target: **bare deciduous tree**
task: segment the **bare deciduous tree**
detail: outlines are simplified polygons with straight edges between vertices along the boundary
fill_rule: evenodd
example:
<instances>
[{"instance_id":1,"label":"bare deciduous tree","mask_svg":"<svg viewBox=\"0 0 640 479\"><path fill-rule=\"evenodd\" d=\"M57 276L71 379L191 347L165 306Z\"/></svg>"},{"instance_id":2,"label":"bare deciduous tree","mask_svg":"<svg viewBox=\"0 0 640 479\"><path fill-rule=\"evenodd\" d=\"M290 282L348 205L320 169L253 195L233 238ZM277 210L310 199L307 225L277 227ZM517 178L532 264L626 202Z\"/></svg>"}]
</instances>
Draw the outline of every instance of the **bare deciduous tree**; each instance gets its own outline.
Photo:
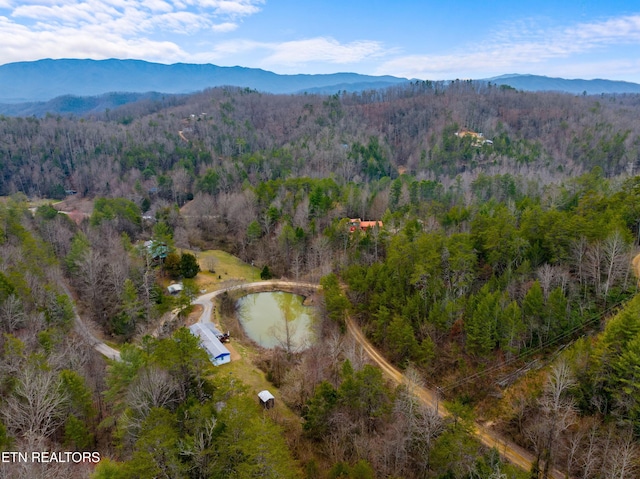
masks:
<instances>
[{"instance_id":1,"label":"bare deciduous tree","mask_svg":"<svg viewBox=\"0 0 640 479\"><path fill-rule=\"evenodd\" d=\"M566 393L575 383L570 367L566 361L561 360L552 367L544 391L538 402L540 413L533 423L525 432L531 441L537 455L535 464L541 472L544 479L548 479L554 465L555 453L559 446L558 440L561 434L575 422L576 411L573 401Z\"/></svg>"},{"instance_id":2,"label":"bare deciduous tree","mask_svg":"<svg viewBox=\"0 0 640 479\"><path fill-rule=\"evenodd\" d=\"M7 297L7 298L0 306L0 329L5 332L12 332L21 326L24 321L24 313L22 303L16 295L12 294Z\"/></svg>"},{"instance_id":3,"label":"bare deciduous tree","mask_svg":"<svg viewBox=\"0 0 640 479\"><path fill-rule=\"evenodd\" d=\"M429 462L429 452L435 439L444 429L443 421L434 409L425 405L418 397L420 391L424 386L424 380L418 371L412 367L408 367L405 373L405 381L398 395L394 406L398 420L404 423L404 435L407 439L411 460L419 470L426 470Z\"/></svg>"},{"instance_id":4,"label":"bare deciduous tree","mask_svg":"<svg viewBox=\"0 0 640 479\"><path fill-rule=\"evenodd\" d=\"M606 273L606 279L603 286L603 294L606 299L611 287L621 278L622 278L629 269L630 259L628 254L629 248L622 235L618 230L617 230L604 241L603 250L604 270Z\"/></svg>"},{"instance_id":5,"label":"bare deciduous tree","mask_svg":"<svg viewBox=\"0 0 640 479\"><path fill-rule=\"evenodd\" d=\"M635 473L638 469L638 458L640 454L638 446L633 437L632 431L628 430L619 432L608 455L604 458L605 462L602 473L607 477L613 479L621 479L637 477Z\"/></svg>"},{"instance_id":6,"label":"bare deciduous tree","mask_svg":"<svg viewBox=\"0 0 640 479\"><path fill-rule=\"evenodd\" d=\"M154 367L147 367L140 371L135 380L128 389L127 400L127 404L135 411L142 416L145 417L152 408L161 407L169 407L177 402L178 385L169 373L161 369Z\"/></svg>"},{"instance_id":7,"label":"bare deciduous tree","mask_svg":"<svg viewBox=\"0 0 640 479\"><path fill-rule=\"evenodd\" d=\"M15 387L6 399L2 412L6 425L14 434L29 438L41 437L46 438L51 436L62 424L64 419L63 414L65 404L67 400L67 393L63 389L61 379L55 371L39 369L30 365L21 369L15 377Z\"/></svg>"}]
</instances>

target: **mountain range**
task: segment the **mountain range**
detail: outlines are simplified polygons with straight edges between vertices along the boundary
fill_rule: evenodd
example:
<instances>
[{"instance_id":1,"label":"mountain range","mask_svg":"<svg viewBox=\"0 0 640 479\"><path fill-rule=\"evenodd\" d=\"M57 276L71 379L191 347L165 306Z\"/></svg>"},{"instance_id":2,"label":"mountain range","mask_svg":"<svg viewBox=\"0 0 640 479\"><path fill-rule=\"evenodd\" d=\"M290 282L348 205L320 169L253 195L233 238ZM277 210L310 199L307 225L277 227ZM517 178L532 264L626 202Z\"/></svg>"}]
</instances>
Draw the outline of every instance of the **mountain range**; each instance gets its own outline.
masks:
<instances>
[{"instance_id":1,"label":"mountain range","mask_svg":"<svg viewBox=\"0 0 640 479\"><path fill-rule=\"evenodd\" d=\"M487 81L500 85L506 85L514 88L518 90L529 91L554 91L575 94L586 94L590 95L601 94L615 94L640 93L640 84L622 81L614 81L602 79L587 80L579 79L567 79L525 74L509 74L487 79Z\"/></svg>"},{"instance_id":2,"label":"mountain range","mask_svg":"<svg viewBox=\"0 0 640 479\"><path fill-rule=\"evenodd\" d=\"M365 88L372 83L377 87L396 84L409 80L390 76L371 76L352 73L341 73L318 75L299 74L295 75L281 75L260 69L239 67L223 67L210 64L189 64L181 63L168 65L137 60L83 60L69 59L55 60L48 59L31 62L10 63L0 66L0 103L46 101L62 95L93 96L111 92L143 93L152 91L170 94L190 93L217 86L233 86L250 88L269 93L286 94L301 92L310 89L324 88L336 85L360 85Z\"/></svg>"},{"instance_id":3,"label":"mountain range","mask_svg":"<svg viewBox=\"0 0 640 479\"><path fill-rule=\"evenodd\" d=\"M409 79L391 76L374 76L351 73L282 75L260 69L240 67L223 67L210 64L191 64L181 63L169 65L136 60L111 60L46 59L30 62L17 62L0 66L0 114L15 116L40 116L49 112L59 114L84 114L103 111L143 99L157 100L166 95L187 94L218 86L232 86L254 89L265 93L284 94L304 93L331 94L342 91L358 91L380 89L410 81ZM532 75L513 74L481 80L526 91L557 91L575 94L597 94L640 93L640 84L626 82L603 80L571 80Z\"/></svg>"}]
</instances>

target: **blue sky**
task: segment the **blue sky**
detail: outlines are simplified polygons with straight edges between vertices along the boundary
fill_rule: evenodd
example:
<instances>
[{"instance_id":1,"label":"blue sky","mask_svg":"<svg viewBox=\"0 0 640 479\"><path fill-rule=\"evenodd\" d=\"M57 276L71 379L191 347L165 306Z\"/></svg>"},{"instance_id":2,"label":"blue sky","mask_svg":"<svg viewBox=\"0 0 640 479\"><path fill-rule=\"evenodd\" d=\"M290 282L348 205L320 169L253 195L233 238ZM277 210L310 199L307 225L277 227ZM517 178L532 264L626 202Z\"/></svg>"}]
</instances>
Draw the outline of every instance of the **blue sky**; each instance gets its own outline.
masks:
<instances>
[{"instance_id":1,"label":"blue sky","mask_svg":"<svg viewBox=\"0 0 640 479\"><path fill-rule=\"evenodd\" d=\"M640 82L640 3L636 0L539 0L528 2L496 0L446 2L429 0L323 0L0 0L0 64L46 58L131 58L166 63L186 62L261 68L279 73L331 73L344 71L425 79L485 78L510 73L528 73L569 78L604 78Z\"/></svg>"}]
</instances>

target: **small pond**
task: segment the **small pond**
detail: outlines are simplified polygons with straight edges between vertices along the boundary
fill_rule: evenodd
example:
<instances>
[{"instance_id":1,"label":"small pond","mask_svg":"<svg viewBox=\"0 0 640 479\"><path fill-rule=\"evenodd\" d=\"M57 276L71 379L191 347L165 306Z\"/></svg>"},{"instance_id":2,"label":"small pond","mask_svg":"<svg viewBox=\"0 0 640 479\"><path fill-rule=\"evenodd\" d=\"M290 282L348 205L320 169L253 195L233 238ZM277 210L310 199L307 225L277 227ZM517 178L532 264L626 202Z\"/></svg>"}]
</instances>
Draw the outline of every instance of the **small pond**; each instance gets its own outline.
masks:
<instances>
[{"instance_id":1,"label":"small pond","mask_svg":"<svg viewBox=\"0 0 640 479\"><path fill-rule=\"evenodd\" d=\"M239 320L248 337L263 347L268 348L281 347L286 350L293 351L301 351L310 346L315 340L314 326L315 320L315 311L313 307L303 305L303 296L285 292L262 292L247 295L238 300L238 314Z\"/></svg>"}]
</instances>

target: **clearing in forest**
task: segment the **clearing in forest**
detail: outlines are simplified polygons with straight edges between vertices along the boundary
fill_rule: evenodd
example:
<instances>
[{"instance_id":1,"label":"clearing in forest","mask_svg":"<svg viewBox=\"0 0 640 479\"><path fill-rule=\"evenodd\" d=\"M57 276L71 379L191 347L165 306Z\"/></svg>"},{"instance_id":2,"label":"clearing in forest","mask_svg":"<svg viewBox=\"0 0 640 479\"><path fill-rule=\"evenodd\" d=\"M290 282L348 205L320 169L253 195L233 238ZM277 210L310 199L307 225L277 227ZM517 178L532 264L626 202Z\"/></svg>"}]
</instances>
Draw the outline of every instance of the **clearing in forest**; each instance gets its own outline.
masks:
<instances>
[{"instance_id":1,"label":"clearing in forest","mask_svg":"<svg viewBox=\"0 0 640 479\"><path fill-rule=\"evenodd\" d=\"M197 286L200 290L213 291L230 285L235 282L252 282L260 280L260 270L244 262L240 259L230 254L220 250L209 250L200 252L189 251L197 257L201 271L195 278Z\"/></svg>"}]
</instances>

